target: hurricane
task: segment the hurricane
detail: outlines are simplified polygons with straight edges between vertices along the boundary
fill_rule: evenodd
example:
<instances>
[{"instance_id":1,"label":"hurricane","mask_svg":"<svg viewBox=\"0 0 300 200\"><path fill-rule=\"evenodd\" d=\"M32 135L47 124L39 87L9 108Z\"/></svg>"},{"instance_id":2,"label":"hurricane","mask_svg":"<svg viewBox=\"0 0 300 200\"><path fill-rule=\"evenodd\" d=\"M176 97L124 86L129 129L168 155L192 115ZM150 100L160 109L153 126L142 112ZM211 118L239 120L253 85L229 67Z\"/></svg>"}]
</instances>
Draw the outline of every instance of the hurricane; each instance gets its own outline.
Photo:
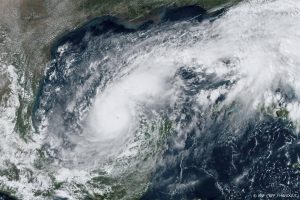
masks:
<instances>
[{"instance_id":1,"label":"hurricane","mask_svg":"<svg viewBox=\"0 0 300 200\"><path fill-rule=\"evenodd\" d=\"M36 97L32 115L33 135L27 146L12 136L13 126L3 122L12 120L10 116L0 115L0 133L24 147L23 153L19 154L20 160L24 160L19 173L22 184L14 184L14 179L6 179L6 186L17 192L22 199L48 199L47 195L42 196L32 195L38 191L51 191L52 199L83 199L89 197L109 199L254 199L260 194L272 194L279 198L289 194L299 198L299 171L300 85L300 2L296 0L251 0L240 2L213 15L205 14L185 20L169 20L156 24L147 24L135 29L110 17L102 19L100 28L89 28L65 37L52 49L52 60L47 65ZM6 66L9 79L0 79L0 86L10 83L12 94L22 89L17 83L17 75L13 66ZM5 158L13 163L10 152L18 151L16 146L1 143L1 151ZM8 104L18 104L18 98L12 95ZM28 176L27 168L34 170L32 176Z\"/></svg>"}]
</instances>

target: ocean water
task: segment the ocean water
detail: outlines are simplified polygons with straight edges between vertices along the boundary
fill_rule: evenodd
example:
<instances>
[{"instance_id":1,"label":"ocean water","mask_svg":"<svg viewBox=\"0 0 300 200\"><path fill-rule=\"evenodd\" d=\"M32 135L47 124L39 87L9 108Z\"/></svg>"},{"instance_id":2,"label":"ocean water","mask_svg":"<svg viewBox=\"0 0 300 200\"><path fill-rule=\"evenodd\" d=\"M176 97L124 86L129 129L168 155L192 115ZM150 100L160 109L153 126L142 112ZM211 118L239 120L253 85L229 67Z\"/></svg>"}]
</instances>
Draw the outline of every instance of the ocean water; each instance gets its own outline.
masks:
<instances>
[{"instance_id":1,"label":"ocean water","mask_svg":"<svg viewBox=\"0 0 300 200\"><path fill-rule=\"evenodd\" d=\"M105 196L109 199L242 199L253 199L259 197L280 199L284 195L299 196L299 142L298 138L300 114L299 107L299 68L300 58L297 52L300 46L299 22L300 18L300 2L293 0L276 0L270 1L253 0L242 2L215 16L200 11L200 16L173 21L173 16L156 25L150 23L140 28L125 25L114 18L104 18L65 36L52 48L52 60L47 66L36 101L33 117L33 121L38 137L38 145L31 148L39 152L28 164L37 168L40 175L41 188L52 188L50 197L74 199L81 199L88 195ZM15 188L24 199L41 198L30 196L30 186L23 194L20 185Z\"/></svg>"}]
</instances>

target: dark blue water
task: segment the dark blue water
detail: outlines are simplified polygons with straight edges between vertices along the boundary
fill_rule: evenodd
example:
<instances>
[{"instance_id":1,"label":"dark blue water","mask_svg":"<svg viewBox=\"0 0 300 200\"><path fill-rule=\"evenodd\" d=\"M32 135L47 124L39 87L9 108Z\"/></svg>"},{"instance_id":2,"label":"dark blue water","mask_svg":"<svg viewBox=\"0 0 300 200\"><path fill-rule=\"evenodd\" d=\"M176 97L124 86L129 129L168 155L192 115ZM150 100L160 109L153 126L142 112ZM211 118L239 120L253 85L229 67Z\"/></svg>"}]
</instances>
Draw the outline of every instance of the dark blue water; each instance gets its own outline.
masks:
<instances>
[{"instance_id":1,"label":"dark blue water","mask_svg":"<svg viewBox=\"0 0 300 200\"><path fill-rule=\"evenodd\" d=\"M86 44L83 39L87 32L93 36L98 36L104 34L108 32L115 33L128 33L140 30L149 28L149 26L154 25L154 22L150 20L139 23L131 23L112 16L105 16L101 17L97 17L86 23L77 29L64 35L52 44L51 53L52 59L56 57L57 48L62 45L69 42L78 47L77 51L82 51ZM217 15L221 14L222 10L217 13L208 14L206 10L198 6L185 6L187 7L173 8L167 8L162 11L160 15L160 23L170 21L177 21L195 19L200 21L206 18L213 17Z\"/></svg>"},{"instance_id":2,"label":"dark blue water","mask_svg":"<svg viewBox=\"0 0 300 200\"><path fill-rule=\"evenodd\" d=\"M294 166L300 153L300 146L293 124L287 120L273 117L263 113L257 113L244 123L234 127L231 120L239 114L239 105L234 105L229 109L224 109L206 116L201 115L194 110L195 97L201 89L212 89L222 87L230 88L234 84L234 80L219 79L213 74L209 75L194 71L190 68L182 66L176 74L176 78L181 79L186 86L182 91L184 98L179 104L180 112L186 116L183 121L178 115L177 123L182 125L182 131L187 130L184 148L179 148L174 145L174 135L181 135L175 132L167 141L167 147L151 176L149 189L140 199L147 200L160 200L205 199L209 200L228 199L255 199L256 194L277 194L282 193L300 195L299 184L300 172ZM128 35L137 33L141 30L150 30L154 26L159 26L150 21L137 25L126 23L112 17L101 17L93 20L76 30L63 36L53 46L51 52L53 60L42 82L34 111L34 120L37 125L44 114L49 118L51 123L54 124L51 131L66 138L64 145L71 149L73 144L69 144L65 133L70 131L76 123L79 116L79 111L66 111L70 102L76 98L76 107L90 106L90 100L95 96L97 88L106 84L108 80L114 78L108 76L112 66L103 64L98 66L95 72L87 69L88 64L98 59L104 58L109 51L112 58L122 63L122 51L116 50L121 47L136 43L126 39ZM161 24L176 23L176 20L187 20L193 19L200 21L217 15L208 15L204 9L193 6L166 10L162 16ZM66 74L67 61L71 57L75 59L71 72ZM89 81L89 87L83 91L83 96L76 97L76 91ZM58 47L68 43L69 49L61 55L58 52ZM216 106L226 99L226 95L221 95L215 102ZM113 43L115 37L123 38L123 43ZM191 122L195 117L199 121L190 128ZM95 79L91 79L97 71L98 75ZM64 131L55 127L65 127ZM62 117L57 119L57 112ZM282 199L282 197L275 197L274 199ZM230 60L223 62L230 64ZM101 35L101 44L98 40ZM52 76L55 71L56 77ZM59 91L54 90L59 87Z\"/></svg>"},{"instance_id":3,"label":"dark blue water","mask_svg":"<svg viewBox=\"0 0 300 200\"><path fill-rule=\"evenodd\" d=\"M117 37L121 37L130 34L134 35L130 37L139 37L141 40L147 36L138 36L139 31L150 29L155 25L153 21L148 21L138 24L133 24L111 16L106 16L93 19L77 29L64 35L52 44L51 55L52 60L44 78L41 81L34 106L33 113L33 122L36 128L42 116L38 114L41 109L46 113L42 114L53 113L60 113L66 110L69 104L75 97L77 91L91 76L95 75L95 71L89 71L87 68L91 62L102 59L109 54L113 59L117 59L122 56L122 52L117 52L120 43L112 43L110 38ZM165 9L161 14L160 20L162 24L170 22L191 19L200 21L209 17L204 9L197 6L188 6L176 9ZM85 90L82 99L77 99L78 103L88 103L91 98L95 96L96 89L101 84L105 84L111 77L106 76L111 69L99 66L96 72L101 74L91 83L89 89ZM65 120L54 117L58 124L64 123L63 126L68 126L75 123L74 120L78 114L65 112L64 115ZM66 75L66 68L69 57L74 57L75 62L72 66L72 73ZM57 49L65 44L70 44L68 49L62 56ZM134 46L130 38L125 37L123 42L125 46L131 43ZM210 17L213 18L221 13L212 13ZM186 14L180 15L175 18L179 11ZM55 93L54 89L59 87L61 90ZM52 73L56 73L56 77L52 79ZM64 130L56 130L59 132L64 132ZM101 42L103 44L97 45ZM47 102L41 102L42 100Z\"/></svg>"},{"instance_id":4,"label":"dark blue water","mask_svg":"<svg viewBox=\"0 0 300 200\"><path fill-rule=\"evenodd\" d=\"M18 199L11 196L7 193L4 193L0 192L0 200L16 200Z\"/></svg>"},{"instance_id":5,"label":"dark blue water","mask_svg":"<svg viewBox=\"0 0 300 200\"><path fill-rule=\"evenodd\" d=\"M204 199L254 199L253 197L258 194L277 194L282 193L300 195L299 190L299 171L291 166L296 163L300 153L300 146L299 141L295 136L295 132L291 123L267 116L265 116L263 120L251 121L242 129L238 131L237 136L233 139L230 128L225 114L223 122L215 122L212 126L205 129L204 136L200 137L195 135L193 131L189 133L185 148L181 150L171 149L165 152L163 158L164 162L156 170L149 189L142 199L195 199L199 198ZM280 196L272 199L282 199ZM239 176L240 180L236 181Z\"/></svg>"},{"instance_id":6,"label":"dark blue water","mask_svg":"<svg viewBox=\"0 0 300 200\"><path fill-rule=\"evenodd\" d=\"M248 113L239 113L238 105L234 105L229 109L224 109L210 115L199 116L193 109L194 102L192 97L198 93L202 88L213 88L222 86L231 87L235 81L227 80L219 80L213 76L208 76L183 68L179 70L178 74L185 83L187 87L184 91L187 98L183 103L181 112L187 116L183 122L178 119L178 123L186 125L186 128L188 136L185 142L184 148L179 148L174 144L174 139L170 138L168 148L165 152L155 171L151 180L151 185L146 193L142 198L143 200L166 199L172 199L176 200L187 199L233 199L255 199L255 196L260 194L267 195L292 194L295 196L300 196L299 183L300 174L298 169L293 167L300 155L300 144L293 124L287 120L275 117L262 113L257 113L242 124L235 126L233 120L235 116L244 115ZM198 118L198 122L190 131L190 123L193 118ZM216 105L224 100L227 96L221 96L215 101ZM282 196L276 196L269 199L282 199ZM183 126L182 131L186 130Z\"/></svg>"}]
</instances>

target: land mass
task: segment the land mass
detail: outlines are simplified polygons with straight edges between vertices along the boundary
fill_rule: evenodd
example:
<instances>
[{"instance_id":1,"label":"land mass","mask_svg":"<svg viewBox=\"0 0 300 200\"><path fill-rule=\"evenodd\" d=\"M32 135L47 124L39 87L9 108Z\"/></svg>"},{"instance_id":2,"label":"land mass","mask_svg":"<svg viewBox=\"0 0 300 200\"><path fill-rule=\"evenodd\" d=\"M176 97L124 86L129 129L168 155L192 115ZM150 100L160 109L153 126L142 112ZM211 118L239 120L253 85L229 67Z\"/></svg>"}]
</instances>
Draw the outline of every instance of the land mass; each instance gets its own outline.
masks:
<instances>
[{"instance_id":1,"label":"land mass","mask_svg":"<svg viewBox=\"0 0 300 200\"><path fill-rule=\"evenodd\" d=\"M199 6L206 11L210 11L217 7L230 5L236 2L235 0L180 0L176 1L166 0L156 0L152 1L140 0L133 0L129 1L121 0L50 0L0 0L0 64L13 65L16 70L20 87L17 94L19 102L15 115L17 119L14 119L16 133L19 133L20 137L26 141L31 140L30 135L35 132L32 123L32 114L34 102L38 92L38 88L43 77L45 69L51 58L51 46L63 36L81 27L87 22L94 18L107 15L130 22L132 24L143 24L143 22L150 20L155 23L159 22L162 11L168 8L173 9L185 6ZM11 93L11 83L6 72L2 72L0 68L0 106L4 105ZM11 171L5 171L2 176L11 175ZM14 194L0 187L0 189L9 194ZM11 169L18 169L16 167Z\"/></svg>"}]
</instances>

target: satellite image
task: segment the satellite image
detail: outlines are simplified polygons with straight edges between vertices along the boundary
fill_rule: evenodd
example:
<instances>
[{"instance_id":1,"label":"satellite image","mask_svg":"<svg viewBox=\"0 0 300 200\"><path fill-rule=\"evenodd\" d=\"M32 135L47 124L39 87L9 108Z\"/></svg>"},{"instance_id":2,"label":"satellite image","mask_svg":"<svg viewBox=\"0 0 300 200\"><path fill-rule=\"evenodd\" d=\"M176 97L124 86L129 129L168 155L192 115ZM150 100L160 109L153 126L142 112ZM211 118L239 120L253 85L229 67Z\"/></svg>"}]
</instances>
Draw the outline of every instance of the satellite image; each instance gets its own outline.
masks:
<instances>
[{"instance_id":1,"label":"satellite image","mask_svg":"<svg viewBox=\"0 0 300 200\"><path fill-rule=\"evenodd\" d=\"M300 0L0 0L0 200L266 200L300 200Z\"/></svg>"}]
</instances>

